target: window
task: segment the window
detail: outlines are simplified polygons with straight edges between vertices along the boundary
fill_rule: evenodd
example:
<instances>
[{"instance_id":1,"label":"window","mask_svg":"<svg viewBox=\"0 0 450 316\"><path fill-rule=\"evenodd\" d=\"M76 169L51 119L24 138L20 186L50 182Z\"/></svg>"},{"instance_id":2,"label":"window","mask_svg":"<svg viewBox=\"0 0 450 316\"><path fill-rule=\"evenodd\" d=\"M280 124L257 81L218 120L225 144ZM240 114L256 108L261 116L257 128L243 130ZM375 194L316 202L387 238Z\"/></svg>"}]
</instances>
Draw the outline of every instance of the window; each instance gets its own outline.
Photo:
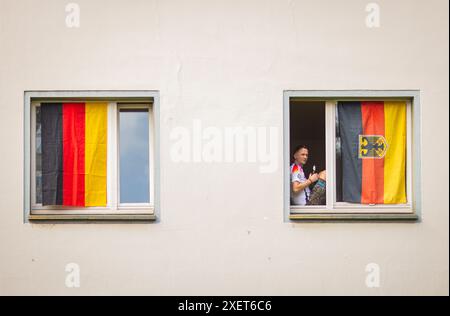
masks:
<instances>
[{"instance_id":1,"label":"window","mask_svg":"<svg viewBox=\"0 0 450 316\"><path fill-rule=\"evenodd\" d=\"M287 140L284 147L284 159L285 215L289 219L417 219L420 211L420 170L419 99L417 91L286 91L284 97L284 136Z\"/></svg>"},{"instance_id":2,"label":"window","mask_svg":"<svg viewBox=\"0 0 450 316\"><path fill-rule=\"evenodd\" d=\"M158 148L157 144L158 134L158 96L157 92L147 91L120 92L116 91L74 92L25 92L25 188L25 220L156 220L158 208Z\"/></svg>"}]
</instances>

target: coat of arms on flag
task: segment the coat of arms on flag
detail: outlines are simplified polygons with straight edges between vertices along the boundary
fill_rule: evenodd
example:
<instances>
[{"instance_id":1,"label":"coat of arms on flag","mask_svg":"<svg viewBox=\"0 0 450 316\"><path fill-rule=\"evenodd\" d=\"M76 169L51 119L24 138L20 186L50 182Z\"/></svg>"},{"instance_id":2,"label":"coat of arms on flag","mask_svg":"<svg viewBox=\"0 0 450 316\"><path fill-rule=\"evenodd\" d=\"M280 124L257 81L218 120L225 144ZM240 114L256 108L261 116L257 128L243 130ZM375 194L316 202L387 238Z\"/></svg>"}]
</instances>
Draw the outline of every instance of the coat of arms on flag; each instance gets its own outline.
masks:
<instances>
[{"instance_id":1,"label":"coat of arms on flag","mask_svg":"<svg viewBox=\"0 0 450 316\"><path fill-rule=\"evenodd\" d=\"M381 135L359 135L359 141L358 145L359 151L359 158L361 159L372 158L379 159L384 157L386 153L388 146L385 138Z\"/></svg>"}]
</instances>

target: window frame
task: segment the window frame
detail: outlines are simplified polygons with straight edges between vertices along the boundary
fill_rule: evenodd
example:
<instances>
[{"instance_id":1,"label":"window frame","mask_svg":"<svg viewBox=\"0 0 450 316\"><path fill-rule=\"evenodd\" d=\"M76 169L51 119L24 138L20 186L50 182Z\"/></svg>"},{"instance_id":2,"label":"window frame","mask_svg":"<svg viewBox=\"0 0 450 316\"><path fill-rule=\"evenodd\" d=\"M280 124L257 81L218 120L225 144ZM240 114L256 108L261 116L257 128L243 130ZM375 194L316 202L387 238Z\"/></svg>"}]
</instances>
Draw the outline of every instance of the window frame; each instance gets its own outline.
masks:
<instances>
[{"instance_id":1,"label":"window frame","mask_svg":"<svg viewBox=\"0 0 450 316\"><path fill-rule=\"evenodd\" d=\"M39 220L49 221L62 220L112 220L133 221L137 220L154 221L159 220L159 91L25 91L24 124L24 143L25 147L24 172L24 222ZM35 153L36 129L36 104L43 102L71 102L108 102L108 135L107 164L107 207L87 207L83 208L56 206L42 206L36 203ZM119 203L119 145L119 109L124 108L143 108L148 108L149 126L149 203Z\"/></svg>"},{"instance_id":2,"label":"window frame","mask_svg":"<svg viewBox=\"0 0 450 316\"><path fill-rule=\"evenodd\" d=\"M284 92L283 109L283 131L284 138L283 147L284 163L283 167L284 181L284 217L286 221L293 220L409 220L418 220L420 216L420 189L420 160L420 106L419 99L420 91L416 90L293 90L288 90ZM365 205L359 204L355 205L342 202L335 202L336 194L334 183L336 179L336 149L335 145L336 129L335 118L337 101L360 101L362 100L405 100L407 104L407 190L408 203L403 205ZM327 204L323 206L291 206L290 201L290 127L290 103L292 99L304 101L321 101L325 103L326 137L326 164L327 174L332 176L327 177L327 199Z\"/></svg>"}]
</instances>

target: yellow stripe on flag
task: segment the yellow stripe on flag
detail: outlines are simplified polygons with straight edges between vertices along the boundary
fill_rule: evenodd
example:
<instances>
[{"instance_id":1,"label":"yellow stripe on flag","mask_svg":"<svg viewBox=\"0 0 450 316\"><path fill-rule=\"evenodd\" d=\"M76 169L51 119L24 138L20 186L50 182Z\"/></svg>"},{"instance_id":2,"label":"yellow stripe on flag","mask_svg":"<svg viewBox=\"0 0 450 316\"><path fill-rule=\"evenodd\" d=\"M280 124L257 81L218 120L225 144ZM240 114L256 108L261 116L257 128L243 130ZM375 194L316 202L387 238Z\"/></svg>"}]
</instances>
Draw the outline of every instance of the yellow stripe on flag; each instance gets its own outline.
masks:
<instances>
[{"instance_id":1,"label":"yellow stripe on flag","mask_svg":"<svg viewBox=\"0 0 450 316\"><path fill-rule=\"evenodd\" d=\"M107 200L106 190L107 186L107 103L86 103L85 116L85 206L106 206Z\"/></svg>"},{"instance_id":2,"label":"yellow stripe on flag","mask_svg":"<svg viewBox=\"0 0 450 316\"><path fill-rule=\"evenodd\" d=\"M388 146L384 161L384 204L399 204L406 203L406 146L406 103L402 101L385 101L384 109L385 119L385 136Z\"/></svg>"}]
</instances>

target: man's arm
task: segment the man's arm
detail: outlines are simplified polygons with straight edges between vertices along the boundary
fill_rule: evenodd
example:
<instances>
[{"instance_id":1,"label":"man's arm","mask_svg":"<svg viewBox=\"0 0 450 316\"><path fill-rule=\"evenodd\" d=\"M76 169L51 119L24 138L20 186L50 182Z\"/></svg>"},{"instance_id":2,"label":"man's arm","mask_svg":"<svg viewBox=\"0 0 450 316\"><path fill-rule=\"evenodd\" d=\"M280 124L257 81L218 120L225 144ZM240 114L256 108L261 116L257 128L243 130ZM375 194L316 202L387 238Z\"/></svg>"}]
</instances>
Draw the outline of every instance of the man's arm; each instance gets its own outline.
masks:
<instances>
[{"instance_id":1,"label":"man's arm","mask_svg":"<svg viewBox=\"0 0 450 316\"><path fill-rule=\"evenodd\" d=\"M315 174L310 174L309 178L304 182L302 183L298 181L293 182L292 184L294 193L297 193L303 190L310 185L318 180L318 174L314 173Z\"/></svg>"},{"instance_id":2,"label":"man's arm","mask_svg":"<svg viewBox=\"0 0 450 316\"><path fill-rule=\"evenodd\" d=\"M292 183L293 188L293 192L296 193L297 193L304 190L307 187L312 184L312 183L309 179L302 183L297 181L296 181Z\"/></svg>"}]
</instances>

